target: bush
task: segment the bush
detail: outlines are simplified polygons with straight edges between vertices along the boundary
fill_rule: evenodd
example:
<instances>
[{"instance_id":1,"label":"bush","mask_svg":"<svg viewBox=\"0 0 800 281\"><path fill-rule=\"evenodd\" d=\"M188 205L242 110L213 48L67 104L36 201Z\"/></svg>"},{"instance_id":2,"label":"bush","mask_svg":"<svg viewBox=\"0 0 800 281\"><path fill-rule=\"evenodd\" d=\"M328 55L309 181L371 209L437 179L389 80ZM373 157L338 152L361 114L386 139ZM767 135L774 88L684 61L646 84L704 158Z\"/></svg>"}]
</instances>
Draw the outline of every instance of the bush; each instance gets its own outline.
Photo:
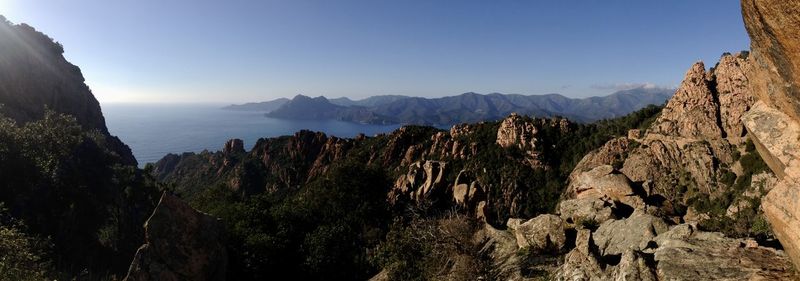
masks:
<instances>
[{"instance_id":1,"label":"bush","mask_svg":"<svg viewBox=\"0 0 800 281\"><path fill-rule=\"evenodd\" d=\"M39 281L53 278L52 262L47 258L51 247L51 245L48 239L27 234L27 228L24 223L7 215L7 210L1 202L0 204L0 280L22 280Z\"/></svg>"},{"instance_id":2,"label":"bush","mask_svg":"<svg viewBox=\"0 0 800 281\"><path fill-rule=\"evenodd\" d=\"M476 222L462 215L450 214L440 218L417 218L407 222L396 220L392 226L384 242L377 249L376 253L372 258L373 263L387 270L390 280L480 280L488 271L489 264L481 258L479 245L471 239L476 229Z\"/></svg>"}]
</instances>

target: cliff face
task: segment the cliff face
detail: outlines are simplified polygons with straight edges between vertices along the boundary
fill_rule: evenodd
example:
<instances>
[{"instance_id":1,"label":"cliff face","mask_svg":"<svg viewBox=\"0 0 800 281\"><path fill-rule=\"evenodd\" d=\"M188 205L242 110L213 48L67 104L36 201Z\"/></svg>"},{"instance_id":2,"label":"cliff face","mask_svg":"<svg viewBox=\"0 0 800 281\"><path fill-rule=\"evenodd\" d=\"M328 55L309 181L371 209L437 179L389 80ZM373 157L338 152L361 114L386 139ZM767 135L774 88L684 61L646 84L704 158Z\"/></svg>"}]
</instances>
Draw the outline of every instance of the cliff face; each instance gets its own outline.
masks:
<instances>
[{"instance_id":1,"label":"cliff face","mask_svg":"<svg viewBox=\"0 0 800 281\"><path fill-rule=\"evenodd\" d=\"M744 123L751 134L758 150L769 166L780 179L772 190L761 202L764 213L777 237L791 257L796 266L800 266L800 176L800 167L797 161L800 157L800 74L800 38L798 30L800 23L800 4L796 1L742 0L742 11L746 27L751 39L753 63L747 74L751 90L760 100L743 118Z\"/></svg>"},{"instance_id":2,"label":"cliff face","mask_svg":"<svg viewBox=\"0 0 800 281\"><path fill-rule=\"evenodd\" d=\"M86 130L97 130L107 136L107 146L119 154L127 164L136 166L136 161L127 145L109 134L99 104L86 84L79 68L67 61L63 56L63 47L44 34L25 24L13 25L0 16L0 113L21 123L25 123L43 118L46 109L73 116Z\"/></svg>"},{"instance_id":3,"label":"cliff face","mask_svg":"<svg viewBox=\"0 0 800 281\"><path fill-rule=\"evenodd\" d=\"M751 39L751 50L754 62L748 74L753 93L764 103L781 111L796 120L800 119L800 64L800 39L797 28L800 24L800 5L794 1L766 0L741 0L743 21Z\"/></svg>"}]
</instances>

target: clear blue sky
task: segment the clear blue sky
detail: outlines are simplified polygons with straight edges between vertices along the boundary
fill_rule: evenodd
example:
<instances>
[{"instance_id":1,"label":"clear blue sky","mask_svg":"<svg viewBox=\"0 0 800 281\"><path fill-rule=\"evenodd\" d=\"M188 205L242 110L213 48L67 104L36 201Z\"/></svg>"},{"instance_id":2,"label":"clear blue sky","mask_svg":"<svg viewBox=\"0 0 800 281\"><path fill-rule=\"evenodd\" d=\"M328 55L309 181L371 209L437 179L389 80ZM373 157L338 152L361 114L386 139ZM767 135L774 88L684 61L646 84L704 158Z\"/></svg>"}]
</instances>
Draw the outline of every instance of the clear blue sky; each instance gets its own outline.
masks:
<instances>
[{"instance_id":1,"label":"clear blue sky","mask_svg":"<svg viewBox=\"0 0 800 281\"><path fill-rule=\"evenodd\" d=\"M0 13L15 23L27 22L65 45L67 59L80 67L100 102L237 102L266 100L298 94L359 98L382 94L399 94L430 97L452 95L470 91L530 94L559 93L573 97L604 95L617 89L642 84L675 87L694 60L703 60L711 67L722 53L749 49L749 40L743 26L738 0L659 0L515 1L391 1L387 0L339 1L272 0L255 1L140 0L0 0Z\"/></svg>"}]
</instances>

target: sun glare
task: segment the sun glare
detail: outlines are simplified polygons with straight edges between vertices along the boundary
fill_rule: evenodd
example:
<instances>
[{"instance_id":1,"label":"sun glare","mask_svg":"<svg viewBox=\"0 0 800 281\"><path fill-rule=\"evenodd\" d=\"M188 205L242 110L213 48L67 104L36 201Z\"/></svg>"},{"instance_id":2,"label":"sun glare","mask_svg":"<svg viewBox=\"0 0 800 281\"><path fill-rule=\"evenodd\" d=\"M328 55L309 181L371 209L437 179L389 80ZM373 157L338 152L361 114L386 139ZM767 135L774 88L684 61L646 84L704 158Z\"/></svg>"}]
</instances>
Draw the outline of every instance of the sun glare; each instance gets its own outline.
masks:
<instances>
[{"instance_id":1,"label":"sun glare","mask_svg":"<svg viewBox=\"0 0 800 281\"><path fill-rule=\"evenodd\" d=\"M11 11L12 1L14 0L0 0L0 15L4 15L10 13Z\"/></svg>"}]
</instances>

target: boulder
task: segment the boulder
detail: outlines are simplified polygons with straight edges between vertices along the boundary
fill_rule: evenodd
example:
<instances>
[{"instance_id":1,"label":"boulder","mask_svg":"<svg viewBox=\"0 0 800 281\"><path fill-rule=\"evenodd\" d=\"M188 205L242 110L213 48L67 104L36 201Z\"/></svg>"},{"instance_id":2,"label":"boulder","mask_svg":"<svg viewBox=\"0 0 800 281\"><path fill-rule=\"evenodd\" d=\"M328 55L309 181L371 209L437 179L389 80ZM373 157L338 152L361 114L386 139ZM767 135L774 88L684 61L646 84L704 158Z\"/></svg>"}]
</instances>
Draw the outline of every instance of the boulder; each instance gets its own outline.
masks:
<instances>
[{"instance_id":1,"label":"boulder","mask_svg":"<svg viewBox=\"0 0 800 281\"><path fill-rule=\"evenodd\" d=\"M593 198L584 198L582 199L573 199L562 201L559 205L559 213L561 218L567 223L576 225L576 227L580 227L584 224L589 223L594 223L599 224L615 218L613 211L614 203L610 201Z\"/></svg>"},{"instance_id":2,"label":"boulder","mask_svg":"<svg viewBox=\"0 0 800 281\"><path fill-rule=\"evenodd\" d=\"M644 207L644 202L635 192L632 183L627 176L619 172L609 165L602 165L591 170L577 175L573 181L571 181L565 192L569 198L586 199L600 199L620 202L633 207Z\"/></svg>"},{"instance_id":3,"label":"boulder","mask_svg":"<svg viewBox=\"0 0 800 281\"><path fill-rule=\"evenodd\" d=\"M653 237L651 233L628 233L633 239L646 237L647 244L641 247L624 247L617 253L604 255L601 248L595 246L602 238L599 230L593 234L588 229L578 229L576 237L575 248L564 257L564 262L551 276L551 280L793 280L797 277L788 258L782 251L759 246L754 240L733 239L724 237L721 233L699 232L695 225L683 224L675 226Z\"/></svg>"},{"instance_id":4,"label":"boulder","mask_svg":"<svg viewBox=\"0 0 800 281\"><path fill-rule=\"evenodd\" d=\"M730 239L719 233L701 232L696 230L696 226L686 224L673 227L670 231L663 233L654 239L657 248L646 250L652 253L659 280L796 280L797 276L793 273L791 261L782 251L754 245L752 240Z\"/></svg>"},{"instance_id":5,"label":"boulder","mask_svg":"<svg viewBox=\"0 0 800 281\"><path fill-rule=\"evenodd\" d=\"M223 241L223 226L217 219L195 210L175 196L170 195L165 192L162 196L152 215L145 224L146 243L139 248L134 257L125 280L134 281L159 280L226 280L227 253Z\"/></svg>"},{"instance_id":6,"label":"boulder","mask_svg":"<svg viewBox=\"0 0 800 281\"><path fill-rule=\"evenodd\" d=\"M552 277L552 280L611 280L610 274L606 272L601 264L592 252L592 235L590 230L582 229L577 232L575 244L575 248L565 255L563 265L556 270Z\"/></svg>"},{"instance_id":7,"label":"boulder","mask_svg":"<svg viewBox=\"0 0 800 281\"><path fill-rule=\"evenodd\" d=\"M544 214L520 224L518 220L509 220L508 226L514 234L519 248L527 248L535 252L559 252L565 247L566 243L565 225L561 218L557 216L549 214Z\"/></svg>"},{"instance_id":8,"label":"boulder","mask_svg":"<svg viewBox=\"0 0 800 281\"><path fill-rule=\"evenodd\" d=\"M631 217L621 220L612 220L602 223L593 236L595 244L598 248L600 255L604 256L611 255L620 255L628 250L641 250L645 249L650 241L660 234L665 232L669 229L667 224L660 218L637 211Z\"/></svg>"}]
</instances>

